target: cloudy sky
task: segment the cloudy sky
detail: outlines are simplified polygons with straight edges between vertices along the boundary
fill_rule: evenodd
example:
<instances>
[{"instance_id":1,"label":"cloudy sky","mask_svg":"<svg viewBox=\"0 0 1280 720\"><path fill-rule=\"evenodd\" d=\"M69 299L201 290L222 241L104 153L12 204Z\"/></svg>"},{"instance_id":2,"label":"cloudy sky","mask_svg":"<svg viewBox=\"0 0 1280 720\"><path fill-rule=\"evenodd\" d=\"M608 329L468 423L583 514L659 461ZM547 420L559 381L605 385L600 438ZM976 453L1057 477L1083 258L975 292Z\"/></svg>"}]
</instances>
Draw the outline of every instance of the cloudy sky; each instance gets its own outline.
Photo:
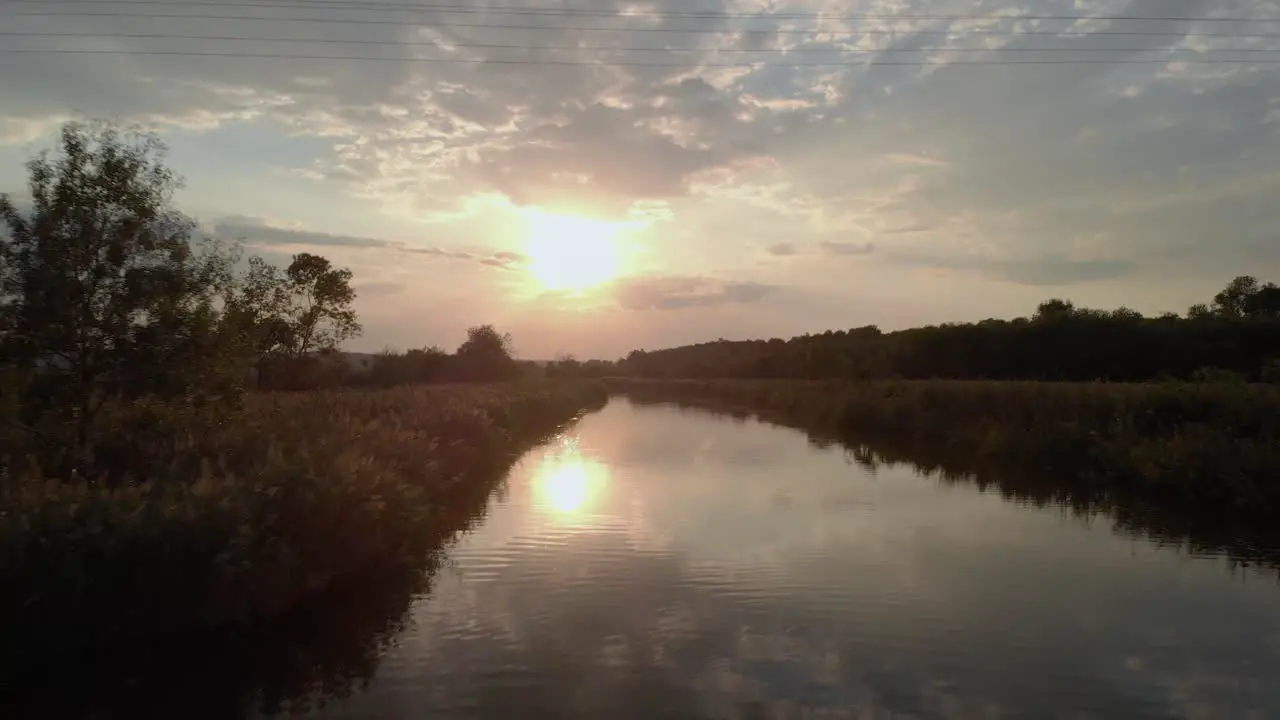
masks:
<instances>
[{"instance_id":1,"label":"cloudy sky","mask_svg":"<svg viewBox=\"0 0 1280 720\"><path fill-rule=\"evenodd\" d=\"M497 0L483 5L447 0L33 0L0 2L0 190L22 190L24 161L49 144L59 123L85 115L147 124L169 142L171 165L188 180L179 202L210 231L277 261L301 251L318 252L355 271L366 332L350 349L458 344L467 326L489 321L512 333L523 357L603 356L709 339L782 336L875 323L883 328L1029 314L1041 299L1066 296L1081 305L1183 311L1243 272L1280 280L1280 19L1280 3L1260 0L1030 0L649 0Z\"/></svg>"}]
</instances>

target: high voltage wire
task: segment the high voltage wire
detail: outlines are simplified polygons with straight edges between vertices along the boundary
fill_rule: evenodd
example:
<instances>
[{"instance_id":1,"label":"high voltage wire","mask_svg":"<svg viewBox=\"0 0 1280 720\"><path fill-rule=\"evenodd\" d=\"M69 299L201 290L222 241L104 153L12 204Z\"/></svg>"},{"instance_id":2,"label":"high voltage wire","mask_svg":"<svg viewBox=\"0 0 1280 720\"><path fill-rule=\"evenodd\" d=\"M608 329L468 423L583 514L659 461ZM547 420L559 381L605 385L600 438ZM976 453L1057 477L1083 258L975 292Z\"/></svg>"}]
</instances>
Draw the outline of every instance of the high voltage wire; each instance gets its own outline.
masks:
<instances>
[{"instance_id":1,"label":"high voltage wire","mask_svg":"<svg viewBox=\"0 0 1280 720\"><path fill-rule=\"evenodd\" d=\"M1280 17L1127 15L1011 15L1006 16L920 13L852 13L834 14L812 13L785 13L765 14L740 12L704 11L634 10L623 13L597 8L546 8L511 6L477 6L466 4L355 2L348 0L259 0L255 2L211 0L3 0L3 5L35 4L39 5L102 4L138 6L203 6L393 12L424 12L452 14L508 14L565 17L579 16L600 17L631 17L697 19L788 20L914 20L1089 21L1234 22L1280 22Z\"/></svg>"},{"instance_id":2,"label":"high voltage wire","mask_svg":"<svg viewBox=\"0 0 1280 720\"><path fill-rule=\"evenodd\" d=\"M619 61L514 59L406 58L367 56L306 55L266 53L224 53L188 51L105 50L55 49L26 49L0 48L0 54L98 55L212 57L252 59L361 61L379 62L441 64L554 66L637 67L660 67L687 68L690 64ZM1224 64L1250 64L1263 65L1280 64L1280 59L1200 59L1194 58L1158 59L1124 58L1118 59L993 60L978 60L961 62L869 60L861 62L775 63L771 65L794 68L854 68L870 66L936 67L1021 65L1140 64L1168 64L1172 62L1203 65ZM758 61L731 63L695 63L700 68L745 68L770 65Z\"/></svg>"},{"instance_id":3,"label":"high voltage wire","mask_svg":"<svg viewBox=\"0 0 1280 720\"><path fill-rule=\"evenodd\" d=\"M249 36L146 33L34 32L22 32L0 31L0 37L75 38L114 39L151 39L237 41L275 43L318 44L345 44L387 47L430 47L448 50L453 48L576 51L647 52L696 52L781 54L826 52L847 55L871 55L889 52L972 52L995 53L1094 53L1190 52L1195 53L1215 52L1256 53L1280 52L1280 48L1029 48L942 47L888 48L869 50L834 48L771 48L759 49L703 47L621 47L604 45L590 46L500 43L443 43L436 41L400 41L324 38L256 37Z\"/></svg>"},{"instance_id":4,"label":"high voltage wire","mask_svg":"<svg viewBox=\"0 0 1280 720\"><path fill-rule=\"evenodd\" d=\"M929 30L869 28L854 31L813 28L740 29L582 26L450 22L446 23L418 23L423 26L452 29L544 30L595 32L622 32L700 34L778 35L786 36L824 34L957 36L961 35L986 36L1020 36L1024 35L1064 37L1129 36L1265 39L1280 38L1280 33L1188 33L1165 31L1128 31L1102 30L1087 32L1072 32L1068 30ZM0 15L10 17L36 17L215 20L246 22L277 22L331 25L368 26L403 26L416 24L402 20L349 19L158 13L81 12L77 13L19 12Z\"/></svg>"}]
</instances>

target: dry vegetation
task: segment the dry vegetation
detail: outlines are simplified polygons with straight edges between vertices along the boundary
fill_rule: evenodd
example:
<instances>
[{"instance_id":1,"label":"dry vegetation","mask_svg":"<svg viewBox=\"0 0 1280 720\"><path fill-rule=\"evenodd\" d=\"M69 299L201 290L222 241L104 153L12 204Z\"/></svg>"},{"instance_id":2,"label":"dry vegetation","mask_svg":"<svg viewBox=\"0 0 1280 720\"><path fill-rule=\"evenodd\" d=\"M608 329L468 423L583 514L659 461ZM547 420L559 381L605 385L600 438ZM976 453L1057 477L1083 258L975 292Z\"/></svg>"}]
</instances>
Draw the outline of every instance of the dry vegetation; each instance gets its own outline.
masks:
<instances>
[{"instance_id":1,"label":"dry vegetation","mask_svg":"<svg viewBox=\"0 0 1280 720\"><path fill-rule=\"evenodd\" d=\"M94 432L93 467L76 480L43 480L37 467L10 456L0 493L0 630L7 659L28 662L74 649L211 624L248 621L278 614L307 594L350 572L375 566L420 561L458 529L455 509L471 506L476 493L486 493L515 455L580 412L605 402L604 388L596 383L484 385L248 396L243 409L198 412L146 400L104 411ZM0 437L11 455L24 445L22 437Z\"/></svg>"},{"instance_id":2,"label":"dry vegetation","mask_svg":"<svg viewBox=\"0 0 1280 720\"><path fill-rule=\"evenodd\" d=\"M997 464L1005 468L1041 472L1114 491L1138 491L1152 502L1183 504L1214 512L1248 514L1274 513L1280 506L1280 387L1258 384L1150 384L957 381L813 382L799 381L665 381L609 379L610 388L639 398L698 401L755 412L781 422L825 429L842 436L925 441L950 457L964 457L969 465Z\"/></svg>"}]
</instances>

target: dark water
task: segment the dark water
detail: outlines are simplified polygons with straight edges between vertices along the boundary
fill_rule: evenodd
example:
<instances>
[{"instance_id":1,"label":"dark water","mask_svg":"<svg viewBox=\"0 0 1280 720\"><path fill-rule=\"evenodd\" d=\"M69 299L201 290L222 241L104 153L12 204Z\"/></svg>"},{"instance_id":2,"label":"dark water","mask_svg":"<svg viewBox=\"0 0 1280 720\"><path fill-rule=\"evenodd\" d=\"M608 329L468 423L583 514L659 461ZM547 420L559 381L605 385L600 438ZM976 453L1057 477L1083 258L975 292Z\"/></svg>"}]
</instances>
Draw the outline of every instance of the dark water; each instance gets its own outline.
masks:
<instances>
[{"instance_id":1,"label":"dark water","mask_svg":"<svg viewBox=\"0 0 1280 720\"><path fill-rule=\"evenodd\" d=\"M996 489L923 477L908 464L883 465L836 445L821 448L798 431L668 406L639 406L617 398L552 443L525 456L440 566L421 569L386 593L371 585L302 622L290 640L262 641L269 651L240 648L250 659L205 654L203 662L169 660L94 699L103 718L137 708L136 717L162 714L153 699L164 696L169 711L191 716L244 714L248 703L325 700L309 714L329 718L987 718L1280 718L1280 586L1274 566L1242 567L1220 556L1116 531L1112 517L1010 501Z\"/></svg>"}]
</instances>

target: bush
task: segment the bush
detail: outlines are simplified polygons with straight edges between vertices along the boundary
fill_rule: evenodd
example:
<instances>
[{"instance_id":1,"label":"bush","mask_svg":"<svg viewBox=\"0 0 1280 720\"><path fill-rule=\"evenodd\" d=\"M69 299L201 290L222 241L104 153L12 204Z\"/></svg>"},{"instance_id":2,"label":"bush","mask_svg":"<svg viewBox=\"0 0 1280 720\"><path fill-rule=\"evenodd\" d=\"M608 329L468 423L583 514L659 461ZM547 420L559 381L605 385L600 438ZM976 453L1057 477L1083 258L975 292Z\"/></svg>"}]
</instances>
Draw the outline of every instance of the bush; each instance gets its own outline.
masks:
<instances>
[{"instance_id":1,"label":"bush","mask_svg":"<svg viewBox=\"0 0 1280 720\"><path fill-rule=\"evenodd\" d=\"M446 387L376 392L339 391L251 397L244 412L223 416L192 413L156 401L106 410L91 472L75 482L43 480L34 466L12 476L0 491L0 634L6 638L0 662L56 654L78 647L227 622L243 622L280 613L307 594L354 570L398 563L437 548L450 524L442 521L462 499L485 493L517 452L583 410L603 402L606 394L600 385Z\"/></svg>"}]
</instances>

